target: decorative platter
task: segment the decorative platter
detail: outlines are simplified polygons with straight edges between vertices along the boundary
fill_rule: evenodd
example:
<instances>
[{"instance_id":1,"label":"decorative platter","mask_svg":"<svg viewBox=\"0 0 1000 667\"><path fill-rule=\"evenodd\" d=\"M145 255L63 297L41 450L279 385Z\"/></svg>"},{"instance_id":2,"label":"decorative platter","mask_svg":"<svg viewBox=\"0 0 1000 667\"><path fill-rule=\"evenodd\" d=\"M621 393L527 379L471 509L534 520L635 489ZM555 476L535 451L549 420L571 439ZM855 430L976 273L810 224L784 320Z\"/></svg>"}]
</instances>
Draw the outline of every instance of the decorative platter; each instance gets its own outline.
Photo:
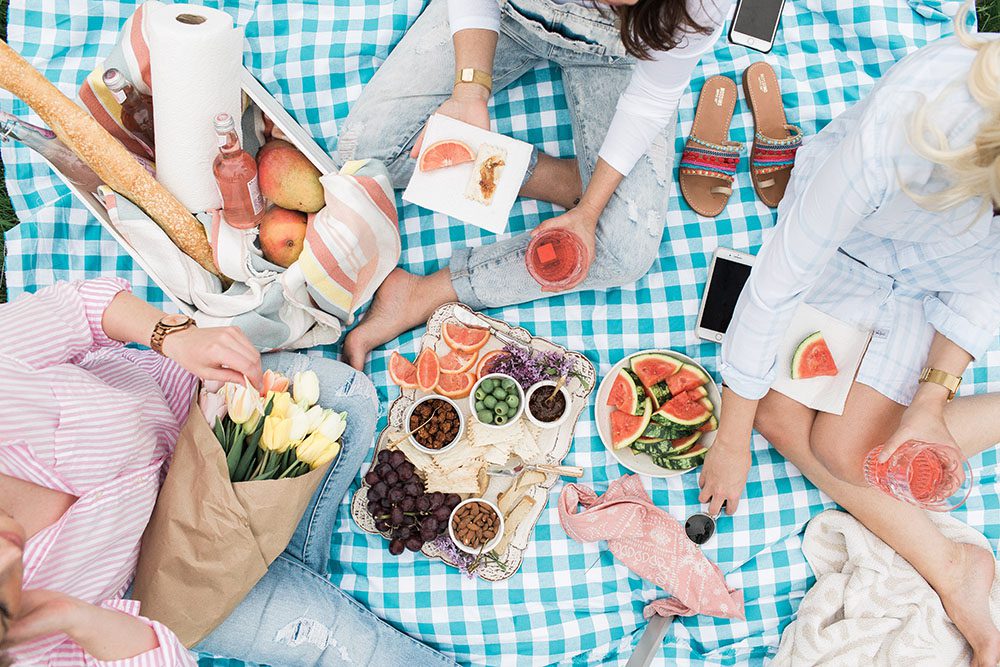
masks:
<instances>
[{"instance_id":1,"label":"decorative platter","mask_svg":"<svg viewBox=\"0 0 1000 667\"><path fill-rule=\"evenodd\" d=\"M596 372L593 365L582 354L568 350L544 338L532 336L527 330L478 313L459 303L450 303L439 308L430 317L422 341L423 349L431 349L439 354L449 352L441 332L446 322L452 321L467 326L489 329L489 340L479 353L481 358L510 344L539 353L556 352L569 358L572 363L565 386L571 398L568 408L569 416L557 427L542 430L523 418L514 426L523 437L524 447L532 453L529 460L515 442L514 446L525 464L559 465L570 450L575 426L596 384ZM547 503L549 492L559 475L535 473L540 482L518 490L534 500L528 513L514 525L507 525L506 530L513 531L501 553L477 563L474 574L486 581L501 581L514 575L520 566L535 526ZM432 394L418 389L402 389L399 397L390 405L387 426L378 436L369 471L374 469L380 452L404 447L400 441L406 441L407 429L404 425L410 406L419 399ZM368 511L368 482L364 481L352 500L352 517L359 527L369 533L387 535L377 530L375 517ZM518 482L519 478L485 475L485 467L480 475L484 489L477 493L461 493L461 498L480 497L494 502ZM423 544L422 554L457 568L462 567L461 554L452 549L442 548L440 539ZM455 399L469 425L474 420L468 399ZM467 428L454 449L477 446Z\"/></svg>"}]
</instances>

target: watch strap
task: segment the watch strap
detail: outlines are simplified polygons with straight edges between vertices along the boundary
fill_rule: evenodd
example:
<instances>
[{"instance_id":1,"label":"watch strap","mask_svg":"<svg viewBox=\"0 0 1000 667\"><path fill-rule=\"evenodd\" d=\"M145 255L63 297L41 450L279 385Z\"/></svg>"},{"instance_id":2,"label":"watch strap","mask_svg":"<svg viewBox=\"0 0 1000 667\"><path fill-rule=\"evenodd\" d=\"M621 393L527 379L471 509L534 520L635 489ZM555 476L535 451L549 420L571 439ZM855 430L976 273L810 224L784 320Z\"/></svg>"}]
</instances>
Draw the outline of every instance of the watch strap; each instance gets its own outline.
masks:
<instances>
[{"instance_id":1,"label":"watch strap","mask_svg":"<svg viewBox=\"0 0 1000 667\"><path fill-rule=\"evenodd\" d=\"M455 83L476 83L486 88L491 94L492 90L492 76L487 72L473 68L461 68L456 73Z\"/></svg>"},{"instance_id":2,"label":"watch strap","mask_svg":"<svg viewBox=\"0 0 1000 667\"><path fill-rule=\"evenodd\" d=\"M162 356L163 354L162 346L165 338L171 334L186 330L195 325L195 321L191 318L187 316L186 320L177 324L167 324L161 319L154 327L150 342L150 348Z\"/></svg>"},{"instance_id":3,"label":"watch strap","mask_svg":"<svg viewBox=\"0 0 1000 667\"><path fill-rule=\"evenodd\" d=\"M954 398L962 382L962 378L951 374L941 370L929 367L925 367L920 375L919 382L922 383L927 382L943 386L950 391L948 398L949 401Z\"/></svg>"}]
</instances>

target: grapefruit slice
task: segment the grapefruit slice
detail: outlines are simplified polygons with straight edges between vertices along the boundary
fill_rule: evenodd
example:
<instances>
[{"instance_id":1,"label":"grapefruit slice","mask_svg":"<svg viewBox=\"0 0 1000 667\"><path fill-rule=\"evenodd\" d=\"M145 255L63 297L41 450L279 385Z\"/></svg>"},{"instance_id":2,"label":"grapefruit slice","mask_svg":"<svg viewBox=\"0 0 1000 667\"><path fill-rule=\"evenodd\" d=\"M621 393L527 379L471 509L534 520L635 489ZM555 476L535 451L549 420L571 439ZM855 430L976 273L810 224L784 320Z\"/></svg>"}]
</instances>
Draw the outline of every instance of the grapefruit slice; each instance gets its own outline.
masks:
<instances>
[{"instance_id":1,"label":"grapefruit slice","mask_svg":"<svg viewBox=\"0 0 1000 667\"><path fill-rule=\"evenodd\" d=\"M442 326L442 333L445 343L453 350L469 354L478 352L489 341L490 333L488 329L465 326L457 322L449 321Z\"/></svg>"},{"instance_id":2,"label":"grapefruit slice","mask_svg":"<svg viewBox=\"0 0 1000 667\"><path fill-rule=\"evenodd\" d=\"M439 363L441 374L461 374L471 370L476 363L478 356L477 352L467 354L453 350L439 358Z\"/></svg>"},{"instance_id":3,"label":"grapefruit slice","mask_svg":"<svg viewBox=\"0 0 1000 667\"><path fill-rule=\"evenodd\" d=\"M461 373L442 373L438 381L436 389L437 393L446 397L456 399L467 397L476 381L476 377L475 373L470 371Z\"/></svg>"},{"instance_id":4,"label":"grapefruit slice","mask_svg":"<svg viewBox=\"0 0 1000 667\"><path fill-rule=\"evenodd\" d=\"M795 351L791 365L791 379L807 379L816 377L833 376L838 375L838 369L828 345L822 333L817 331L802 341Z\"/></svg>"},{"instance_id":5,"label":"grapefruit slice","mask_svg":"<svg viewBox=\"0 0 1000 667\"><path fill-rule=\"evenodd\" d=\"M438 358L432 349L426 348L417 356L416 367L416 380L418 388L423 391L430 392L434 390L440 378L440 368Z\"/></svg>"},{"instance_id":6,"label":"grapefruit slice","mask_svg":"<svg viewBox=\"0 0 1000 667\"><path fill-rule=\"evenodd\" d=\"M491 365L493 362L504 355L509 353L502 349L497 349L482 355L477 366L476 371L477 376L482 376L492 372Z\"/></svg>"},{"instance_id":7,"label":"grapefruit slice","mask_svg":"<svg viewBox=\"0 0 1000 667\"><path fill-rule=\"evenodd\" d=\"M475 160L476 155L472 148L463 142L456 140L443 140L430 145L422 153L418 162L418 167L422 172L426 172L470 162Z\"/></svg>"},{"instance_id":8,"label":"grapefruit slice","mask_svg":"<svg viewBox=\"0 0 1000 667\"><path fill-rule=\"evenodd\" d=\"M413 389L417 388L417 369L415 365L405 357L394 350L391 356L388 368L391 380L402 389Z\"/></svg>"}]
</instances>

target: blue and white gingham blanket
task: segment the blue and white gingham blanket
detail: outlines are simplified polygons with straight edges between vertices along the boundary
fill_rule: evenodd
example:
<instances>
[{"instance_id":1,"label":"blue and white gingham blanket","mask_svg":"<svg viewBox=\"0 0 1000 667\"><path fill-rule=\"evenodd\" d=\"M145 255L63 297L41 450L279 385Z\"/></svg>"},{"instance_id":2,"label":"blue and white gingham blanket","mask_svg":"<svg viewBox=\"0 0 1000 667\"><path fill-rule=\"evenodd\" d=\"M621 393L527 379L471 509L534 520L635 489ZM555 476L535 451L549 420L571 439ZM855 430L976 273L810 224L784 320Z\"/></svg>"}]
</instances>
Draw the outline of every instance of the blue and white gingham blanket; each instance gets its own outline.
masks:
<instances>
[{"instance_id":1,"label":"blue and white gingham blanket","mask_svg":"<svg viewBox=\"0 0 1000 667\"><path fill-rule=\"evenodd\" d=\"M350 519L346 502L332 546L331 579L390 623L467 664L623 665L642 627L641 607L664 593L632 576L596 545L577 545L560 528L554 501L548 503L518 575L498 584L466 579L437 561L388 555L382 538L362 533ZM587 354L602 373L631 350L654 347L676 348L716 368L719 348L696 340L692 331L711 253L719 245L755 252L775 215L757 201L745 171L723 218L702 220L684 205L674 184L669 187L670 212L658 264L632 288L550 298L489 313ZM830 503L757 435L747 497L736 517L723 520L716 544L705 551L746 596L746 623L701 617L678 619L669 632L657 665L760 664L772 653L812 579L800 549L803 524ZM332 150L349 106L424 6L423 0L212 0L245 27L250 47L246 65L320 143ZM958 9L958 0L887 0L875 4L845 0L788 0L775 49L767 57L721 41L699 67L691 90L716 73L737 77L750 63L764 58L778 70L789 117L810 135L859 98L892 63L919 46L953 31L946 15ZM158 305L166 299L38 158L24 148L6 144L2 154L13 202L23 223L7 234L10 296L60 281L113 273L131 279L137 294ZM120 27L135 8L134 0L11 0L9 42L71 97L83 76L112 45ZM559 156L573 155L573 142L558 71L543 65L497 96L492 107L497 129ZM445 265L453 247L491 242L490 234L400 202L404 268L424 274ZM994 545L1000 537L1000 502L994 450L974 460L978 486L958 516L984 532ZM600 444L590 413L582 418L567 462L588 470L582 482L602 491L623 472ZM698 508L696 475L646 482L655 502L680 519ZM397 395L385 372L389 349L415 353L419 330L374 353L369 370L386 404ZM967 374L963 392L1000 391L1000 350L993 350ZM519 200L510 218L515 233L553 214L549 205ZM742 101L733 122L732 140L750 141L753 119ZM682 101L676 147L679 153L693 117L695 94L689 92ZM2 110L30 117L26 106L3 95ZM233 664L205 658L201 664Z\"/></svg>"}]
</instances>

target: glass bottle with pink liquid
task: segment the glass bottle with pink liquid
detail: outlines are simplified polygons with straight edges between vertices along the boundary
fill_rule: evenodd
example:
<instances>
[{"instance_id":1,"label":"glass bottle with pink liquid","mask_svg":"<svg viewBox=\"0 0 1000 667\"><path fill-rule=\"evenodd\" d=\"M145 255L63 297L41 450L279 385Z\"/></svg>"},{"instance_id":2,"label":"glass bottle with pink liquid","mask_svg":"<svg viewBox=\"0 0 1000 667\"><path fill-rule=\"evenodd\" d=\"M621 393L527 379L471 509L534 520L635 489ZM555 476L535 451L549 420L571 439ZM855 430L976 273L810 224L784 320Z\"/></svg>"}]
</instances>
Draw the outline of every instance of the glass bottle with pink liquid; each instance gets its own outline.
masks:
<instances>
[{"instance_id":1,"label":"glass bottle with pink liquid","mask_svg":"<svg viewBox=\"0 0 1000 667\"><path fill-rule=\"evenodd\" d=\"M147 147L153 156L155 149L155 140L153 114L153 101L151 97L140 93L126 77L118 69L110 68L103 74L103 81L121 106L121 120L122 126Z\"/></svg>"},{"instance_id":2,"label":"glass bottle with pink liquid","mask_svg":"<svg viewBox=\"0 0 1000 667\"><path fill-rule=\"evenodd\" d=\"M229 113L220 113L213 120L218 137L219 153L213 162L213 172L221 195L224 220L231 226L238 229L252 229L259 225L263 216L265 205L258 184L256 162L250 154L241 148L240 138L236 130L235 121Z\"/></svg>"},{"instance_id":3,"label":"glass bottle with pink liquid","mask_svg":"<svg viewBox=\"0 0 1000 667\"><path fill-rule=\"evenodd\" d=\"M972 470L961 451L953 445L910 440L900 445L883 463L878 460L882 450L881 446L871 449L864 462L864 475L868 484L900 500L931 511L950 511L962 505L970 494L973 481Z\"/></svg>"},{"instance_id":4,"label":"glass bottle with pink liquid","mask_svg":"<svg viewBox=\"0 0 1000 667\"><path fill-rule=\"evenodd\" d=\"M575 233L563 228L554 228L539 233L532 238L527 249L525 261L529 274L544 288L555 290L567 289L576 283L586 269L585 265L586 249L581 240Z\"/></svg>"}]
</instances>

